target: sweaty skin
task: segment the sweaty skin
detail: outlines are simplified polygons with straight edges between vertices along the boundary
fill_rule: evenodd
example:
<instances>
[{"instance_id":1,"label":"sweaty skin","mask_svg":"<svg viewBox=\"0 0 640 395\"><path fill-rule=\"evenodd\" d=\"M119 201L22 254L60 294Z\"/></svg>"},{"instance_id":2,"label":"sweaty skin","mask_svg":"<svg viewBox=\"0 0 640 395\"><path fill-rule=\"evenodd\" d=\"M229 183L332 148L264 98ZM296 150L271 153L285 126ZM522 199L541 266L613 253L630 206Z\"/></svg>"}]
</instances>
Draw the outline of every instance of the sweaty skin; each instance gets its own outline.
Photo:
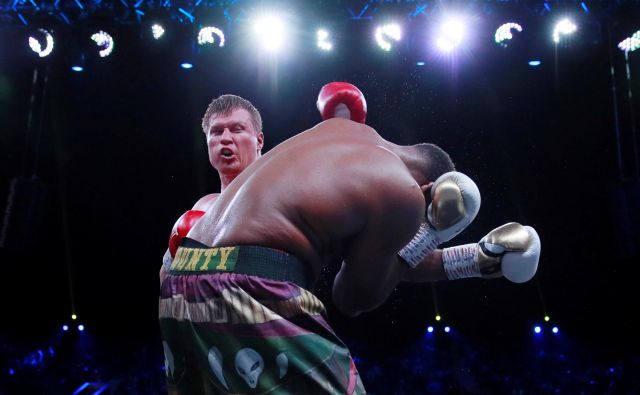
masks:
<instances>
[{"instance_id":1,"label":"sweaty skin","mask_svg":"<svg viewBox=\"0 0 640 395\"><path fill-rule=\"evenodd\" d=\"M408 167L407 161L402 159L411 147L398 146L385 140L371 127L342 119L331 119L285 141L248 167L224 190L187 236L212 247L242 245L261 245L292 253L308 265L309 273L316 279L322 266L343 263L334 283L333 296L336 306L346 314L353 315L373 309L383 302L400 280L416 281L444 279L436 254L415 271L422 276L414 280L407 274L408 266L400 262L396 254L415 234L425 213L425 193L431 180L424 180L419 170Z\"/></svg>"}]
</instances>

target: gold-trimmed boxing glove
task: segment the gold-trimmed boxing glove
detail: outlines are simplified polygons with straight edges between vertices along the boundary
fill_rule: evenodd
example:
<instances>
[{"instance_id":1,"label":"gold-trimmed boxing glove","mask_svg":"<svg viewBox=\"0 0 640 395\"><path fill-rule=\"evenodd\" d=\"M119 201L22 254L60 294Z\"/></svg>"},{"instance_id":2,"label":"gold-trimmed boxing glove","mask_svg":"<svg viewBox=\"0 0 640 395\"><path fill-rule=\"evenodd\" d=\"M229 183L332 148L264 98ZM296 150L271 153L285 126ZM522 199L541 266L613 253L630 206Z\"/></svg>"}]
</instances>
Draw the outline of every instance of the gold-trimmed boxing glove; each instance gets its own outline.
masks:
<instances>
[{"instance_id":1,"label":"gold-trimmed boxing glove","mask_svg":"<svg viewBox=\"0 0 640 395\"><path fill-rule=\"evenodd\" d=\"M478 277L490 279L503 276L514 283L522 283L531 279L536 273L541 251L541 243L537 232L531 226L524 226L515 222L511 222L494 229L477 243L463 245L443 249L442 258L445 273L450 280L463 278Z\"/></svg>"},{"instance_id":2,"label":"gold-trimmed boxing glove","mask_svg":"<svg viewBox=\"0 0 640 395\"><path fill-rule=\"evenodd\" d=\"M407 265L414 268L436 249L438 245L450 240L467 227L473 220L479 211L481 200L480 193L475 183L467 176L459 172L453 171L444 174L437 179L432 186L430 193L432 201L428 207L426 221L422 223L416 235L398 254Z\"/></svg>"}]
</instances>

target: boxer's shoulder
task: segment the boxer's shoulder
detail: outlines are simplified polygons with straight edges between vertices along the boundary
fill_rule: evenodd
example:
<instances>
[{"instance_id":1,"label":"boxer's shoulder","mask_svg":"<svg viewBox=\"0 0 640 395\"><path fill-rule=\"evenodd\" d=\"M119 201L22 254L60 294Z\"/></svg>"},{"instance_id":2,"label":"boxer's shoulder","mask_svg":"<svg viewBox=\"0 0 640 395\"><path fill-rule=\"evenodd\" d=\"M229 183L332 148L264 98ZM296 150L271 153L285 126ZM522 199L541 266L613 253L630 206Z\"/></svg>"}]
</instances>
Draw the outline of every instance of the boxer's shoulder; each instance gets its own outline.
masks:
<instances>
[{"instance_id":1,"label":"boxer's shoulder","mask_svg":"<svg viewBox=\"0 0 640 395\"><path fill-rule=\"evenodd\" d=\"M220 193L211 193L213 194L208 194L200 198L194 205L192 209L193 210L208 211L208 210L215 202L220 195Z\"/></svg>"}]
</instances>

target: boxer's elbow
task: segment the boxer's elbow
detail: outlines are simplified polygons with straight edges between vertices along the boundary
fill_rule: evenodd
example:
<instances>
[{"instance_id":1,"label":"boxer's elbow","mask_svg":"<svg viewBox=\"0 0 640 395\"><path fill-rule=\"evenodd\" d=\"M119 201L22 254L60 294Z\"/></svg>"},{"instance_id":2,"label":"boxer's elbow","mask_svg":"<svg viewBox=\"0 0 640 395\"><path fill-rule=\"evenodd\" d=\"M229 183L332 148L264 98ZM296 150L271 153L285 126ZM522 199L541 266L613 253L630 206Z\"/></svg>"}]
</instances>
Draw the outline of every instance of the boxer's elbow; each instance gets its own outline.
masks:
<instances>
[{"instance_id":1,"label":"boxer's elbow","mask_svg":"<svg viewBox=\"0 0 640 395\"><path fill-rule=\"evenodd\" d=\"M384 301L384 297L374 292L370 289L362 289L356 284L346 282L339 276L337 276L332 291L332 297L334 304L339 311L343 314L350 317L355 317L365 312L371 311L380 305Z\"/></svg>"}]
</instances>

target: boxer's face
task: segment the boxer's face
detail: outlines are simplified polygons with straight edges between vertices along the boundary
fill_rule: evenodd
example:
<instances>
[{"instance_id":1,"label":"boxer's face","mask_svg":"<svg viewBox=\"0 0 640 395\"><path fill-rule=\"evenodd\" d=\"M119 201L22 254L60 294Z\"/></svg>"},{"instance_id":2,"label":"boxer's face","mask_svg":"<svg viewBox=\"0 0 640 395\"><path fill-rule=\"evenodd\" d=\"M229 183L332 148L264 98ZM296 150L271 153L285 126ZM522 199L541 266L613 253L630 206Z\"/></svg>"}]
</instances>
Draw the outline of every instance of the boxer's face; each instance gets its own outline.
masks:
<instances>
[{"instance_id":1,"label":"boxer's face","mask_svg":"<svg viewBox=\"0 0 640 395\"><path fill-rule=\"evenodd\" d=\"M258 158L263 145L263 136L262 132L257 132L254 127L249 113L243 109L235 109L229 115L214 114L209 124L209 129L206 134L207 139L209 159L212 166L218 171L223 173L236 175L242 171Z\"/></svg>"}]
</instances>

